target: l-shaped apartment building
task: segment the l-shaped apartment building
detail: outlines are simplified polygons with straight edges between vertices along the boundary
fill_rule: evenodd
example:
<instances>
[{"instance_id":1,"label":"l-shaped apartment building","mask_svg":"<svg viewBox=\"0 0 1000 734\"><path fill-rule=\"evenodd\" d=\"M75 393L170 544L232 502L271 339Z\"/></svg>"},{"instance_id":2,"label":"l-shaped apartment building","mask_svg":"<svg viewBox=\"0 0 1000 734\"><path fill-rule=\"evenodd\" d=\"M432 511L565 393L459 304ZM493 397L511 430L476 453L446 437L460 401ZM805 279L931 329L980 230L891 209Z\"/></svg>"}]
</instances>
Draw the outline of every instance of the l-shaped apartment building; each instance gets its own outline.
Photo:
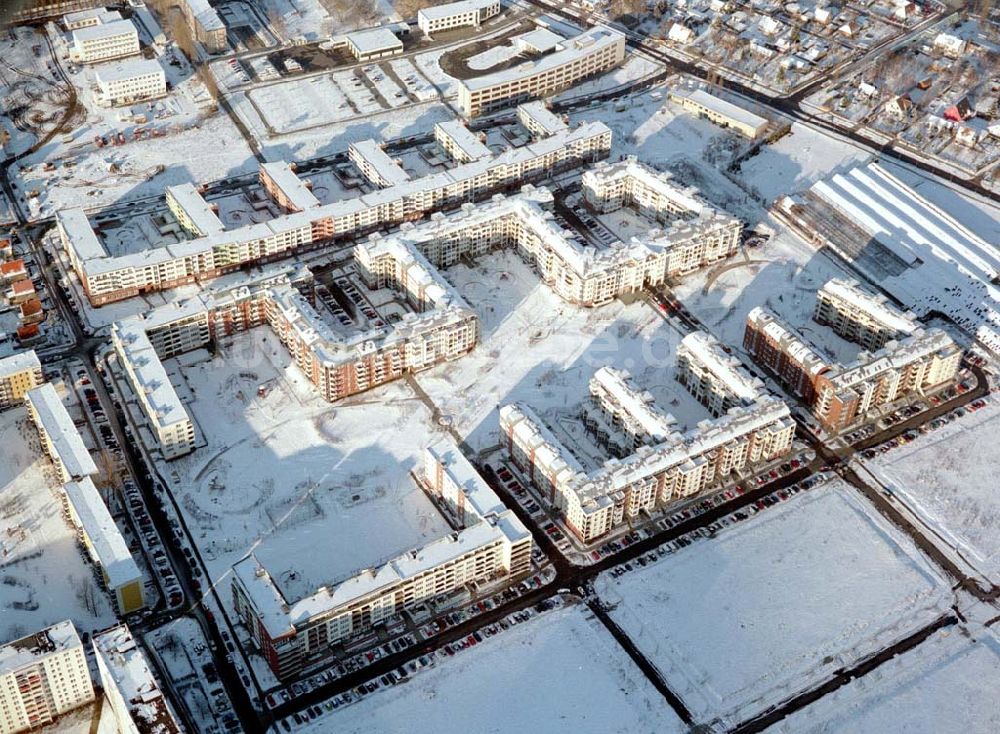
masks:
<instances>
[{"instance_id":1,"label":"l-shaped apartment building","mask_svg":"<svg viewBox=\"0 0 1000 734\"><path fill-rule=\"evenodd\" d=\"M399 556L375 568L369 568L319 588L314 594L299 600L287 599L273 576L252 553L233 566L233 606L278 679L286 680L307 666L329 655L333 645L366 633L409 609L432 600L445 598L464 588L471 590L515 580L531 571L532 535L511 511L507 509L470 463L453 444L427 447L417 479L419 484L450 517L458 529L444 537Z\"/></svg>"},{"instance_id":2,"label":"l-shaped apartment building","mask_svg":"<svg viewBox=\"0 0 1000 734\"><path fill-rule=\"evenodd\" d=\"M590 543L623 525L641 512L651 512L679 498L696 494L742 469L780 457L791 449L795 425L784 402L760 389L751 395L735 392L730 397L733 406L717 419L704 421L685 433L679 430L673 417L660 411L650 397L635 385L626 371L603 366L590 382L592 403L584 410L584 423L616 457L589 473L529 406L512 403L500 408L500 424L506 451L550 505L560 512L568 528L584 543ZM682 371L716 374L737 371L740 384L754 384L746 371L729 364L715 364L714 350L692 350L680 367ZM710 391L691 391L705 405L713 404ZM728 379L718 377L716 390L727 391ZM690 376L681 383L692 387L698 382Z\"/></svg>"},{"instance_id":3,"label":"l-shaped apartment building","mask_svg":"<svg viewBox=\"0 0 1000 734\"><path fill-rule=\"evenodd\" d=\"M852 363L844 365L825 359L802 337L764 307L757 307L748 314L743 343L745 350L773 373L796 395L802 398L827 430L840 431L872 411L909 395L927 394L954 381L961 363L962 351L947 333L937 328L921 328L914 319L878 297L863 290L854 282L835 280L826 284L819 293L815 316L817 322L830 324L838 334L866 345L882 344L875 352L862 351Z\"/></svg>"}]
</instances>

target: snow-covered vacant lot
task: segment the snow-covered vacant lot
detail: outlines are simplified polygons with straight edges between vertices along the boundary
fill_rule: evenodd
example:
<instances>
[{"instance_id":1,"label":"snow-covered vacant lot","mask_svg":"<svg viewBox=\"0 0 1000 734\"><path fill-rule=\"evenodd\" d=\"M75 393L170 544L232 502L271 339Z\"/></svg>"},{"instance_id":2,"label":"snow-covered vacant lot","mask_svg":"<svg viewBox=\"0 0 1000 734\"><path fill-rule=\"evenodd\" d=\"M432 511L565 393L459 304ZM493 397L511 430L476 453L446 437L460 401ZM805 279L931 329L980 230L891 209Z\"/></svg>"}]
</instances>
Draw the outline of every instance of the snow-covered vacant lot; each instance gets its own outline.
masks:
<instances>
[{"instance_id":1,"label":"snow-covered vacant lot","mask_svg":"<svg viewBox=\"0 0 1000 734\"><path fill-rule=\"evenodd\" d=\"M870 511L840 479L811 490L648 566L615 578L602 574L595 585L601 598L616 608L610 613L661 672L698 721L722 720L735 724L827 677L831 672L902 637L937 617L952 602L949 586L907 540Z\"/></svg>"},{"instance_id":2,"label":"snow-covered vacant lot","mask_svg":"<svg viewBox=\"0 0 1000 734\"><path fill-rule=\"evenodd\" d=\"M1000 642L991 631L980 628L972 632L963 628L951 628L940 631L916 648L889 661L875 671L850 683L768 729L769 734L853 734L857 732L905 732L909 734L941 734L945 732L961 732L965 734L991 734L1000 730L1000 702L996 695L996 682L1000 667Z\"/></svg>"},{"instance_id":3,"label":"snow-covered vacant lot","mask_svg":"<svg viewBox=\"0 0 1000 734\"><path fill-rule=\"evenodd\" d=\"M4 446L0 465L0 552L0 641L11 640L69 618L81 634L103 628L115 623L115 615L106 593L98 586L94 570L76 540L76 532L63 517L55 469L41 448L39 436L25 408L20 407L0 413L0 445Z\"/></svg>"},{"instance_id":4,"label":"snow-covered vacant lot","mask_svg":"<svg viewBox=\"0 0 1000 734\"><path fill-rule=\"evenodd\" d=\"M1000 572L1000 497L997 492L1000 460L996 450L996 437L1000 431L1000 405L993 401L985 408L956 420L939 429L920 436L910 443L881 455L865 463L885 484L898 494L941 534L949 539L979 570L995 579Z\"/></svg>"},{"instance_id":5,"label":"snow-covered vacant lot","mask_svg":"<svg viewBox=\"0 0 1000 734\"><path fill-rule=\"evenodd\" d=\"M429 412L400 381L333 405L325 403L292 363L290 357L269 329L262 327L227 340L213 359L183 368L186 385L194 394L188 408L209 444L166 466L179 502L208 565L213 582L226 577L232 564L253 550L291 601L355 572L447 534L449 526L407 473L417 467L423 448L441 437L432 424ZM259 384L273 385L266 397L258 397Z\"/></svg>"},{"instance_id":6,"label":"snow-covered vacant lot","mask_svg":"<svg viewBox=\"0 0 1000 734\"><path fill-rule=\"evenodd\" d=\"M406 684L382 690L295 731L312 734L335 731L340 734L433 732L437 734L513 734L519 732L571 732L575 734L671 734L686 731L686 727L598 621L585 609L574 607L552 612L511 629L411 677Z\"/></svg>"}]
</instances>

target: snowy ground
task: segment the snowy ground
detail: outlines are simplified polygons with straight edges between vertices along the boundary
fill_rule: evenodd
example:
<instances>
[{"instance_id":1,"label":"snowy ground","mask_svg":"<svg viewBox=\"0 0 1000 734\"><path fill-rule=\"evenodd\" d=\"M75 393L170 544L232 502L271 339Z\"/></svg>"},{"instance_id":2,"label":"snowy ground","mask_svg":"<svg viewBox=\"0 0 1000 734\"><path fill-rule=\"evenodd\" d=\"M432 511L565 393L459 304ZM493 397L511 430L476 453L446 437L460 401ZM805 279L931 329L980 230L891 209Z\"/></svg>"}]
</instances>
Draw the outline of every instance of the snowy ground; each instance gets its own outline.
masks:
<instances>
[{"instance_id":1,"label":"snowy ground","mask_svg":"<svg viewBox=\"0 0 1000 734\"><path fill-rule=\"evenodd\" d=\"M58 481L54 467L41 448L39 436L24 406L0 413L0 444L4 447L0 473L0 547L0 643L70 618L81 634L104 628L115 622L115 614L106 593L98 584L94 568L77 542L75 531L63 517Z\"/></svg>"},{"instance_id":2,"label":"snowy ground","mask_svg":"<svg viewBox=\"0 0 1000 734\"><path fill-rule=\"evenodd\" d=\"M675 416L682 425L691 426L712 416L674 380L675 352L681 336L648 305L640 301L627 306L618 301L592 310L565 303L512 251L502 251L482 258L473 270L460 264L443 272L475 309L481 320L482 334L480 344L469 356L417 375L417 380L444 413L452 417L455 427L475 449L484 449L499 442L497 407L513 401L524 401L554 423L564 417L574 423L579 406L588 399L588 381L596 370L608 364L630 370L637 383L650 391L661 407Z\"/></svg>"},{"instance_id":3,"label":"snowy ground","mask_svg":"<svg viewBox=\"0 0 1000 734\"><path fill-rule=\"evenodd\" d=\"M992 734L1000 729L1000 704L995 693L1000 669L1000 642L991 631L980 628L971 631L963 627L942 630L915 649L889 661L875 671L850 683L768 729L769 734L847 734L857 732L905 732L909 734L939 734L946 731L968 734Z\"/></svg>"},{"instance_id":4,"label":"snowy ground","mask_svg":"<svg viewBox=\"0 0 1000 734\"><path fill-rule=\"evenodd\" d=\"M839 480L792 499L674 555L614 579L605 573L594 586L604 601L617 606L611 614L650 659L699 721L719 718L732 724L755 714L822 679L865 654L881 648L935 618L953 602L949 586L905 538L874 514Z\"/></svg>"},{"instance_id":5,"label":"snowy ground","mask_svg":"<svg viewBox=\"0 0 1000 734\"><path fill-rule=\"evenodd\" d=\"M450 528L407 473L417 466L422 449L436 438L429 414L402 382L394 383L331 406L323 400L292 364L288 353L266 326L238 335L222 344L215 359L185 368L181 396L193 393L189 409L208 445L166 466L166 471L215 582L226 576L231 565L252 550L271 571L286 594L295 599L402 552L443 536ZM275 378L273 390L264 398L257 397L257 385ZM167 367L177 373L175 361L167 361Z\"/></svg>"},{"instance_id":6,"label":"snowy ground","mask_svg":"<svg viewBox=\"0 0 1000 734\"><path fill-rule=\"evenodd\" d=\"M574 607L552 612L504 632L429 669L412 676L406 684L385 689L336 712L330 713L295 731L311 734L334 731L344 734L412 732L506 734L541 731L580 734L668 734L687 729L598 621L585 609Z\"/></svg>"},{"instance_id":7,"label":"snowy ground","mask_svg":"<svg viewBox=\"0 0 1000 734\"><path fill-rule=\"evenodd\" d=\"M597 77L583 81L556 97L561 100L571 99L600 92L604 92L651 76L663 70L664 65L638 55L632 55L627 58L621 66Z\"/></svg>"},{"instance_id":8,"label":"snowy ground","mask_svg":"<svg viewBox=\"0 0 1000 734\"><path fill-rule=\"evenodd\" d=\"M985 408L967 415L865 463L881 481L899 495L983 573L996 580L1000 572L1000 498L997 494L997 477L1000 472L1000 457L996 450L996 437L1000 431L1000 404L991 401Z\"/></svg>"}]
</instances>

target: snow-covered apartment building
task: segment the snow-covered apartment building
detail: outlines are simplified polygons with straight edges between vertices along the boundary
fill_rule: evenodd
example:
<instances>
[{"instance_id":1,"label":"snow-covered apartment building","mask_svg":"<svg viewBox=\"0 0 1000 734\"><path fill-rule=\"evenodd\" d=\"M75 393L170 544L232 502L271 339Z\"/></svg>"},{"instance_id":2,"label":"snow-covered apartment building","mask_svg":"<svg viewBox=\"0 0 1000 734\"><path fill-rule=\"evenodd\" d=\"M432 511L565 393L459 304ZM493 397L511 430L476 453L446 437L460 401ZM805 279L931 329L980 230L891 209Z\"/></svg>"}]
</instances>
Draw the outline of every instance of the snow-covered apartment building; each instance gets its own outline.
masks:
<instances>
[{"instance_id":1,"label":"snow-covered apartment building","mask_svg":"<svg viewBox=\"0 0 1000 734\"><path fill-rule=\"evenodd\" d=\"M71 58L81 63L96 63L138 54L140 49L137 29L130 20L114 20L108 23L101 23L77 29L72 32Z\"/></svg>"},{"instance_id":2,"label":"snow-covered apartment building","mask_svg":"<svg viewBox=\"0 0 1000 734\"><path fill-rule=\"evenodd\" d=\"M466 163L485 158L492 157L493 153L485 143L481 134L471 131L462 120L450 120L434 124L435 139L438 143L451 158L460 163Z\"/></svg>"},{"instance_id":3,"label":"snow-covered apartment building","mask_svg":"<svg viewBox=\"0 0 1000 734\"><path fill-rule=\"evenodd\" d=\"M365 569L318 589L314 594L299 600L286 599L276 580L252 553L234 565L232 585L234 608L277 677L284 680L330 654L331 646L364 634L398 616L405 610L433 599L443 599L459 590L514 581L530 571L532 540L530 532L500 500L456 447L447 443L426 448L417 479L429 496L449 513L461 529L397 557L375 568Z\"/></svg>"},{"instance_id":4,"label":"snow-covered apartment building","mask_svg":"<svg viewBox=\"0 0 1000 734\"><path fill-rule=\"evenodd\" d=\"M4 410L21 405L27 392L45 382L41 364L34 350L15 353L7 357L0 359L0 410Z\"/></svg>"},{"instance_id":5,"label":"snow-covered apartment building","mask_svg":"<svg viewBox=\"0 0 1000 734\"><path fill-rule=\"evenodd\" d=\"M540 138L547 137L564 131L568 126L562 117L554 113L540 100L535 100L518 106L517 110L519 122L531 133Z\"/></svg>"},{"instance_id":6,"label":"snow-covered apartment building","mask_svg":"<svg viewBox=\"0 0 1000 734\"><path fill-rule=\"evenodd\" d=\"M831 279L819 290L813 318L818 323L830 326L837 334L872 351L883 348L889 341L911 334L920 327L913 313L901 311L890 304L884 295L872 293L864 289L855 280Z\"/></svg>"},{"instance_id":7,"label":"snow-covered apartment building","mask_svg":"<svg viewBox=\"0 0 1000 734\"><path fill-rule=\"evenodd\" d=\"M764 391L764 383L749 373L735 356L710 334L699 330L685 336L680 343L677 354L677 366L676 379L701 403L715 416L720 416L728 412L730 408L741 405L748 406L757 400Z\"/></svg>"},{"instance_id":8,"label":"snow-covered apartment building","mask_svg":"<svg viewBox=\"0 0 1000 734\"><path fill-rule=\"evenodd\" d=\"M99 67L96 72L95 76L100 92L99 98L105 104L112 106L129 105L165 96L166 92L166 78L163 69L157 61L141 59L132 61L126 61Z\"/></svg>"},{"instance_id":9,"label":"snow-covered apartment building","mask_svg":"<svg viewBox=\"0 0 1000 734\"><path fill-rule=\"evenodd\" d=\"M476 27L499 14L502 6L500 0L461 0L459 1L420 9L417 14L418 26L423 33L429 36L437 32L451 30L464 27Z\"/></svg>"},{"instance_id":10,"label":"snow-covered apartment building","mask_svg":"<svg viewBox=\"0 0 1000 734\"><path fill-rule=\"evenodd\" d=\"M61 496L66 517L76 529L79 541L99 570L106 587L112 594L120 614L127 614L145 607L143 576L118 528L93 482L92 477L98 474L98 469L65 406L50 382L26 392L25 397L29 415L38 431L43 447L57 469L62 487Z\"/></svg>"},{"instance_id":11,"label":"snow-covered apartment building","mask_svg":"<svg viewBox=\"0 0 1000 734\"><path fill-rule=\"evenodd\" d=\"M183 731L167 698L161 689L145 653L135 640L129 628L122 624L95 634L92 641L100 681L116 732L120 734L178 734Z\"/></svg>"},{"instance_id":12,"label":"snow-covered apartment building","mask_svg":"<svg viewBox=\"0 0 1000 734\"><path fill-rule=\"evenodd\" d=\"M183 242L118 256L109 255L81 208L61 209L56 218L61 241L92 305L97 306L143 294L210 279L246 266L282 258L336 239L355 238L382 227L420 218L426 212L455 206L557 171L593 162L609 154L612 133L602 122L583 123L575 128L493 156L480 158L418 179L404 181L355 198L324 204L303 193L306 187L293 184L294 173L274 164L261 169L261 181L269 192L295 193L299 205L289 212L266 222L249 224L238 229L215 231ZM214 227L217 218L210 216L204 202L192 186L171 189L167 196L180 221L205 221ZM276 196L276 200L283 205L290 203ZM182 207L187 215L177 213Z\"/></svg>"},{"instance_id":13,"label":"snow-covered apartment building","mask_svg":"<svg viewBox=\"0 0 1000 734\"><path fill-rule=\"evenodd\" d=\"M568 528L584 543L590 543L628 522L642 512L651 512L676 499L698 493L745 467L780 457L790 451L795 428L788 407L776 397L762 393L754 401L732 407L723 416L702 422L686 433L677 428L673 417L658 410L652 400L635 386L626 371L601 367L589 384L596 411L585 410L585 422L601 442L620 455L589 474L528 405L509 404L500 408L500 425L507 452L551 506L561 513ZM630 453L616 450L631 445L635 447Z\"/></svg>"},{"instance_id":14,"label":"snow-covered apartment building","mask_svg":"<svg viewBox=\"0 0 1000 734\"><path fill-rule=\"evenodd\" d=\"M962 359L962 351L945 331L936 328L918 329L901 332L875 352L862 351L854 362L844 365L825 360L803 338L781 322L779 318L762 307L757 307L748 314L743 343L744 347L756 360L778 376L791 391L809 404L814 414L827 430L837 432L849 426L875 409L911 395L922 395L936 390L954 381ZM854 309L863 310L868 306L881 310L888 307L883 303L858 299ZM909 323L901 312L895 316Z\"/></svg>"},{"instance_id":15,"label":"snow-covered apartment building","mask_svg":"<svg viewBox=\"0 0 1000 734\"><path fill-rule=\"evenodd\" d=\"M225 24L208 0L181 0L180 4L183 14L195 40L203 45L209 53L222 53L228 49L227 32Z\"/></svg>"},{"instance_id":16,"label":"snow-covered apartment building","mask_svg":"<svg viewBox=\"0 0 1000 734\"><path fill-rule=\"evenodd\" d=\"M93 701L95 697L83 645L71 621L65 621L0 646L0 734L12 734L44 726L63 714Z\"/></svg>"},{"instance_id":17,"label":"snow-covered apartment building","mask_svg":"<svg viewBox=\"0 0 1000 734\"><path fill-rule=\"evenodd\" d=\"M552 52L512 67L459 82L459 104L465 117L472 117L525 101L546 96L571 86L579 80L601 73L622 63L625 57L626 40L624 35L607 27L599 26L587 30L574 37L558 43Z\"/></svg>"}]
</instances>

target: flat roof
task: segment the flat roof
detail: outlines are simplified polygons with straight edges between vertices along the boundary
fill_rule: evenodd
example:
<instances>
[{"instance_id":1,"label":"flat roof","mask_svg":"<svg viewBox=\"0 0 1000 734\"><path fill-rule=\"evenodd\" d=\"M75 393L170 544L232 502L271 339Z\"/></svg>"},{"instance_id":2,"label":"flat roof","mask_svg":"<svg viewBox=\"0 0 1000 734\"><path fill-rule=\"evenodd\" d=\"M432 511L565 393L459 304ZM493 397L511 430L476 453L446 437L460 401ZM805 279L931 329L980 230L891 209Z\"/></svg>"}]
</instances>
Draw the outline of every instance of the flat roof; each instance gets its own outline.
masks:
<instances>
[{"instance_id":1,"label":"flat roof","mask_svg":"<svg viewBox=\"0 0 1000 734\"><path fill-rule=\"evenodd\" d=\"M767 124L767 119L752 112L740 106L727 101L709 93L700 88L692 90L679 89L672 92L674 96L687 98L721 115L757 129Z\"/></svg>"},{"instance_id":2,"label":"flat roof","mask_svg":"<svg viewBox=\"0 0 1000 734\"><path fill-rule=\"evenodd\" d=\"M214 210L192 183L187 182L182 184L167 187L167 194L184 213L200 236L208 236L225 232L225 226Z\"/></svg>"},{"instance_id":3,"label":"flat roof","mask_svg":"<svg viewBox=\"0 0 1000 734\"><path fill-rule=\"evenodd\" d=\"M155 415L151 416L161 428L191 419L177 394L161 361L148 337L143 318L137 316L118 321L111 326L122 347L123 357L128 360L136 380L146 402L151 406Z\"/></svg>"},{"instance_id":4,"label":"flat roof","mask_svg":"<svg viewBox=\"0 0 1000 734\"><path fill-rule=\"evenodd\" d=\"M123 624L94 635L92 642L100 663L102 681L105 685L112 684L116 687L127 705L133 722L141 734L178 734L182 731L166 698L161 690L144 651L136 643L128 627ZM108 675L113 680L107 681Z\"/></svg>"},{"instance_id":5,"label":"flat roof","mask_svg":"<svg viewBox=\"0 0 1000 734\"><path fill-rule=\"evenodd\" d=\"M56 222L65 234L68 244L76 258L82 261L91 260L106 257L108 253L96 234L83 208L79 206L56 211Z\"/></svg>"},{"instance_id":6,"label":"flat roof","mask_svg":"<svg viewBox=\"0 0 1000 734\"><path fill-rule=\"evenodd\" d=\"M536 100L529 102L518 105L517 111L520 115L529 119L543 129L546 135L551 135L566 130L568 126L564 120L553 112L540 100Z\"/></svg>"},{"instance_id":7,"label":"flat roof","mask_svg":"<svg viewBox=\"0 0 1000 734\"><path fill-rule=\"evenodd\" d=\"M265 162L260 167L273 182L276 187L298 208L304 210L316 207L321 203L302 179L297 176L288 162L284 161Z\"/></svg>"},{"instance_id":8,"label":"flat roof","mask_svg":"<svg viewBox=\"0 0 1000 734\"><path fill-rule=\"evenodd\" d=\"M51 383L46 383L27 392L26 396L38 417L40 423L52 444L55 451L70 477L79 478L95 474L98 470L77 429L65 406Z\"/></svg>"},{"instance_id":9,"label":"flat roof","mask_svg":"<svg viewBox=\"0 0 1000 734\"><path fill-rule=\"evenodd\" d=\"M129 34L137 36L138 32L134 25L129 20L119 20L105 24L101 24L82 28L73 31L73 39L75 44L87 41Z\"/></svg>"},{"instance_id":10,"label":"flat roof","mask_svg":"<svg viewBox=\"0 0 1000 734\"><path fill-rule=\"evenodd\" d=\"M95 74L98 84L156 74L164 75L163 69L158 61L150 59L134 59L101 65L97 67Z\"/></svg>"},{"instance_id":11,"label":"flat roof","mask_svg":"<svg viewBox=\"0 0 1000 734\"><path fill-rule=\"evenodd\" d=\"M63 486L63 490L76 515L111 588L117 588L127 583L137 580L142 581L142 575L108 509L90 478L86 477L81 481L68 483Z\"/></svg>"},{"instance_id":12,"label":"flat roof","mask_svg":"<svg viewBox=\"0 0 1000 734\"><path fill-rule=\"evenodd\" d=\"M554 48L560 43L566 40L564 37L546 28L538 28L532 31L524 33L514 37L515 43L528 46L540 52L544 53Z\"/></svg>"},{"instance_id":13,"label":"flat roof","mask_svg":"<svg viewBox=\"0 0 1000 734\"><path fill-rule=\"evenodd\" d=\"M63 652L76 647L83 647L72 621L67 620L36 632L6 643L0 646L0 675L5 675L27 665L37 663L39 659L57 652Z\"/></svg>"},{"instance_id":14,"label":"flat roof","mask_svg":"<svg viewBox=\"0 0 1000 734\"><path fill-rule=\"evenodd\" d=\"M418 15L429 20L435 20L465 13L477 11L499 4L499 0L459 0L461 1L432 6L418 10Z\"/></svg>"},{"instance_id":15,"label":"flat roof","mask_svg":"<svg viewBox=\"0 0 1000 734\"><path fill-rule=\"evenodd\" d=\"M763 382L754 377L746 370L735 356L726 352L716 338L707 332L696 331L688 334L681 341L681 346L689 352L695 359L718 379L733 396L744 401L755 401L764 389Z\"/></svg>"},{"instance_id":16,"label":"flat roof","mask_svg":"<svg viewBox=\"0 0 1000 734\"><path fill-rule=\"evenodd\" d=\"M395 186L410 181L410 175L390 156L384 150L374 139L368 139L349 144L350 148L356 151L364 161L373 167L378 175L385 181L385 186Z\"/></svg>"},{"instance_id":17,"label":"flat roof","mask_svg":"<svg viewBox=\"0 0 1000 734\"><path fill-rule=\"evenodd\" d=\"M470 130L463 121L453 120L436 123L436 128L448 138L472 160L488 157L494 155L488 146L480 139L479 135Z\"/></svg>"},{"instance_id":18,"label":"flat roof","mask_svg":"<svg viewBox=\"0 0 1000 734\"><path fill-rule=\"evenodd\" d=\"M41 364L34 349L22 352L18 352L7 357L0 359L0 377L5 377L30 369L41 369Z\"/></svg>"},{"instance_id":19,"label":"flat roof","mask_svg":"<svg viewBox=\"0 0 1000 734\"><path fill-rule=\"evenodd\" d=\"M403 47L403 43L389 28L382 26L375 28L353 32L346 34L348 41L361 53L375 52L389 48Z\"/></svg>"},{"instance_id":20,"label":"flat roof","mask_svg":"<svg viewBox=\"0 0 1000 734\"><path fill-rule=\"evenodd\" d=\"M516 66L489 74L459 82L471 91L488 88L498 84L540 74L567 63L577 57L589 54L610 45L624 43L625 37L620 33L607 27L593 27L573 38L565 40L558 46L556 51L538 59L525 62Z\"/></svg>"}]
</instances>

